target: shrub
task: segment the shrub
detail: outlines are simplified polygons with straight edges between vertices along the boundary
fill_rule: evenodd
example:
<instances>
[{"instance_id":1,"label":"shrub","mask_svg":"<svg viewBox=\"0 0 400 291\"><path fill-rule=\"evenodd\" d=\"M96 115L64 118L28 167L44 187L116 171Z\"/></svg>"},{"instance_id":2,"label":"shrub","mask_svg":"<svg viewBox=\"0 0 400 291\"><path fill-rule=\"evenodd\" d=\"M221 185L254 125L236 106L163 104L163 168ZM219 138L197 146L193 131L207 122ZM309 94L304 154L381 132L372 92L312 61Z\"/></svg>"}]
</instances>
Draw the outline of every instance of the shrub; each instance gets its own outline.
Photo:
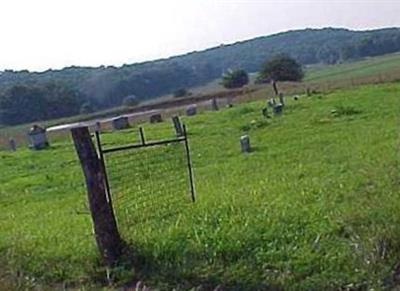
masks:
<instances>
[{"instance_id":1,"label":"shrub","mask_svg":"<svg viewBox=\"0 0 400 291\"><path fill-rule=\"evenodd\" d=\"M235 71L230 71L225 74L224 75L222 79L222 85L226 88L230 89L235 88L240 88L247 84L248 84L249 80L248 73L244 70L233 70Z\"/></svg>"}]
</instances>

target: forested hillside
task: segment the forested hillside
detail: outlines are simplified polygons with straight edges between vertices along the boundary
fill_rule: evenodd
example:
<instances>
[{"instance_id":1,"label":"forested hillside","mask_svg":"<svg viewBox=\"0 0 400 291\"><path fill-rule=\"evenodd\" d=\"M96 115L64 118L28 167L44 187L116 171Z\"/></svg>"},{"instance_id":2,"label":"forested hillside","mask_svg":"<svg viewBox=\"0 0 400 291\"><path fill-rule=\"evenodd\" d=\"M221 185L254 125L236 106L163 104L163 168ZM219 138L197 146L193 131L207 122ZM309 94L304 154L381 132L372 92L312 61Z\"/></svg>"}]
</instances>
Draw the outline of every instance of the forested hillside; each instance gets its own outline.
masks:
<instances>
[{"instance_id":1,"label":"forested hillside","mask_svg":"<svg viewBox=\"0 0 400 291\"><path fill-rule=\"evenodd\" d=\"M278 53L286 53L305 65L319 63L331 64L371 56L375 56L400 51L400 28L395 28L367 31L352 31L344 29L325 28L327 29L310 29L286 32L270 36L262 37L229 45L223 45L203 51L165 59L116 67L111 66L94 68L82 67L71 67L60 70L50 70L43 72L13 71L8 70L0 73L0 124L16 124L51 118L73 115L82 111L88 112L120 105L126 96L134 95L143 100L170 93L178 89L200 85L219 77L229 68L242 69L251 72L257 71L265 60Z\"/></svg>"}]
</instances>

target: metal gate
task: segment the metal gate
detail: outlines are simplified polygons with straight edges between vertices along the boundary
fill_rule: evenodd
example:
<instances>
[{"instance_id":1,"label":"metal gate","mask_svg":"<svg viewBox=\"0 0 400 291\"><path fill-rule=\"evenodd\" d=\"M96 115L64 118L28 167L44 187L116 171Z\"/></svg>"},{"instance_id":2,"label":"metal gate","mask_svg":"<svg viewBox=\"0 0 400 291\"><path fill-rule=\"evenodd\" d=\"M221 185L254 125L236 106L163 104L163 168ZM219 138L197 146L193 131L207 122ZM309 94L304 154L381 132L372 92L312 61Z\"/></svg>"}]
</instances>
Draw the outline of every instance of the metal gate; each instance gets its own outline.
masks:
<instances>
[{"instance_id":1,"label":"metal gate","mask_svg":"<svg viewBox=\"0 0 400 291\"><path fill-rule=\"evenodd\" d=\"M168 139L149 141L145 139L144 129L140 127L138 133L140 137L140 142L136 143L108 147L102 142L100 133L96 131L95 136L99 155L104 171L106 192L109 204L114 210L115 217L121 232L126 239L126 233L132 233L132 226L152 220L156 222L168 222L168 218L174 218L186 203L193 203L196 199L193 170L186 126L183 124L180 136Z\"/></svg>"}]
</instances>

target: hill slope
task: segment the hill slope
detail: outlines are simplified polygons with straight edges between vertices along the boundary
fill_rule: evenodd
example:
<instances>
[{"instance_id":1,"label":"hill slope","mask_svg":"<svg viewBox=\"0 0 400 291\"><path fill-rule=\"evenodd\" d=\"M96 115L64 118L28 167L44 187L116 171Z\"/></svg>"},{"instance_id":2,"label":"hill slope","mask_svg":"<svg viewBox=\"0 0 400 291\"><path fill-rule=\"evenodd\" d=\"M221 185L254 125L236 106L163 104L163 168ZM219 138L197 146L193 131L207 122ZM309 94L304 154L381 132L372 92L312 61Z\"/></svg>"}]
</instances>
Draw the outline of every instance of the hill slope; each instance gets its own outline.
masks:
<instances>
[{"instance_id":1,"label":"hill slope","mask_svg":"<svg viewBox=\"0 0 400 291\"><path fill-rule=\"evenodd\" d=\"M71 67L56 71L50 70L41 73L24 71L5 71L0 74L0 123L8 124L2 117L2 112L9 112L8 106L1 103L2 97L7 88L20 84L27 86L43 86L49 83L67 87L66 93L72 90L76 93L68 95L70 109L60 113L56 117L71 115L78 113L83 103L89 103L92 110L107 108L120 105L125 96L134 95L143 100L152 98L169 93L181 87L191 87L201 85L221 76L221 73L229 68L241 68L252 72L257 71L262 63L268 58L277 53L284 53L289 54L304 64L332 63L400 51L400 29L394 28L369 31L352 31L344 29L325 28L327 29L310 29L287 32L222 46L171 58L117 67L100 67L96 68L78 67ZM58 93L62 90L54 90L49 99L59 101L56 106L49 107L65 106L63 102L64 95ZM20 114L15 109L19 122L26 122L38 120L34 114ZM31 105L37 102L33 94L27 94ZM39 104L40 109L46 107Z\"/></svg>"}]
</instances>

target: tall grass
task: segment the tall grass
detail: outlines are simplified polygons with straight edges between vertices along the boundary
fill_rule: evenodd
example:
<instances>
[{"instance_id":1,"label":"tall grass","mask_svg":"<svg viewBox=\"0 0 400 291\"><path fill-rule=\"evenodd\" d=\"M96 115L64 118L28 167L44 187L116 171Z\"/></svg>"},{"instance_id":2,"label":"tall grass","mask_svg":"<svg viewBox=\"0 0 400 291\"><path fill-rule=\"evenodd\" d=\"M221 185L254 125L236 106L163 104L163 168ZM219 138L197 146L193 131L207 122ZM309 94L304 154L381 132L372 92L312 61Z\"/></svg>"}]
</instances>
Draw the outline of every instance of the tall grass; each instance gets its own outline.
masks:
<instances>
[{"instance_id":1,"label":"tall grass","mask_svg":"<svg viewBox=\"0 0 400 291\"><path fill-rule=\"evenodd\" d=\"M261 113L264 102L257 101L184 119L189 129L198 198L196 204L180 203L175 214L167 219L158 208L160 204L173 208L175 199L186 199L179 187L173 199L163 201L156 195L152 198L158 206L139 213L142 219L128 231L122 228L122 237L131 244L137 259L131 268L120 270L118 284L141 279L148 285L166 290L174 288L185 290L200 285L207 289L220 284L228 289L252 290L274 288L305 290L384 288L394 284L391 272L400 258L400 222L398 134L399 84L373 85L321 95L321 98L301 96L298 101L289 100L283 116L265 120ZM18 274L45 285L60 284L67 286L94 285L104 283L105 271L100 267L88 216L82 175L69 137L53 142L50 149L38 152L22 149L15 153L0 151L0 256L6 263L7 272ZM135 130L104 134L104 142L109 145L133 142ZM165 123L145 126L149 138L165 137L172 133L172 124ZM249 134L254 151L245 155L240 152L239 138L245 132ZM335 116L330 112L339 104L357 110L358 114L342 114ZM160 175L151 183L167 184ZM136 195L135 189L126 189L124 195ZM122 159L116 166L124 166Z\"/></svg>"}]
</instances>

